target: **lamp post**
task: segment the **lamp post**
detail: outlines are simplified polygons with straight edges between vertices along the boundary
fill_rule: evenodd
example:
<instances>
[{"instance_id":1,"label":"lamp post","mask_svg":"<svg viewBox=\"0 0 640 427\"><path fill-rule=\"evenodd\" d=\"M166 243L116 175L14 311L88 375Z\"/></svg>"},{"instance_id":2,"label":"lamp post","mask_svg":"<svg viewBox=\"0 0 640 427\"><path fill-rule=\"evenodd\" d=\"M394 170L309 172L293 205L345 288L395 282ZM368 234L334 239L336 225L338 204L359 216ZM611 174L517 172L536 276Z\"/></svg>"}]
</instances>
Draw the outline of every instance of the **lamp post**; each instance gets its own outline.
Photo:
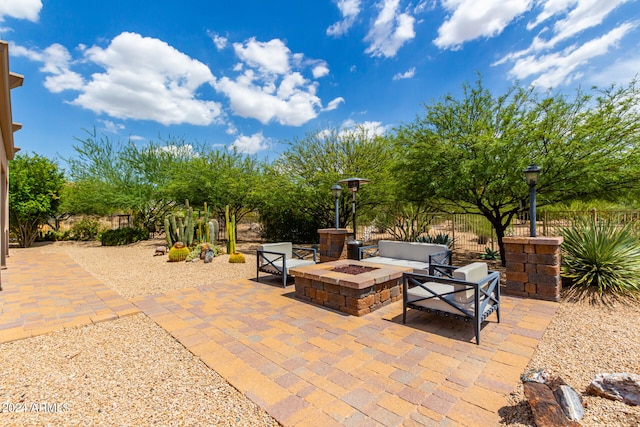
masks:
<instances>
[{"instance_id":1,"label":"lamp post","mask_svg":"<svg viewBox=\"0 0 640 427\"><path fill-rule=\"evenodd\" d=\"M369 179L359 178L348 178L338 181L339 184L347 184L350 191L352 195L352 208L353 222L354 236L354 240L356 240L357 229L356 220L356 194L358 190L360 185L368 184L370 181Z\"/></svg>"},{"instance_id":2,"label":"lamp post","mask_svg":"<svg viewBox=\"0 0 640 427\"><path fill-rule=\"evenodd\" d=\"M530 237L536 237L536 186L541 169L532 162L527 168L523 171L525 175L526 181L530 188Z\"/></svg>"},{"instance_id":3,"label":"lamp post","mask_svg":"<svg viewBox=\"0 0 640 427\"><path fill-rule=\"evenodd\" d=\"M340 185L336 183L331 188L332 193L334 197L335 209L335 228L338 229L339 227L339 199L342 189Z\"/></svg>"}]
</instances>

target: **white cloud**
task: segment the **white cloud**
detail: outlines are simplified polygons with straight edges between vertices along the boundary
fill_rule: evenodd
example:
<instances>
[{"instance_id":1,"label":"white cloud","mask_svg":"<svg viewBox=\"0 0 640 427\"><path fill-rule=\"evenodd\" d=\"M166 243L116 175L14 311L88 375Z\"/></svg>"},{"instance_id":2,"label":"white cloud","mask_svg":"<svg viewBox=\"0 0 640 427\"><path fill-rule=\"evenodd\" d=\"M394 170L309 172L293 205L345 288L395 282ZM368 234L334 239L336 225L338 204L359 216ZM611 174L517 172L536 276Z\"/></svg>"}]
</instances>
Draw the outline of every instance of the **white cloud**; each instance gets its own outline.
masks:
<instances>
[{"instance_id":1,"label":"white cloud","mask_svg":"<svg viewBox=\"0 0 640 427\"><path fill-rule=\"evenodd\" d=\"M102 122L104 126L104 130L109 133L118 134L120 131L125 129L125 127L123 124L112 122L114 121L106 120L100 120L100 122Z\"/></svg>"},{"instance_id":2,"label":"white cloud","mask_svg":"<svg viewBox=\"0 0 640 427\"><path fill-rule=\"evenodd\" d=\"M543 22L548 24L537 33L528 47L522 50L509 53L493 64L498 65L509 62L513 63L510 75L517 78L535 77L534 84L546 87L553 87L571 82L585 74L586 68L594 59L607 53L624 37L638 27L638 23L624 23L609 29L603 35L589 39L578 40L578 35L589 29L601 26L606 17L618 7L630 0L611 0L606 2L595 0L549 0L542 5L542 10L537 16L535 20L527 25L527 30L533 30Z\"/></svg>"},{"instance_id":3,"label":"white cloud","mask_svg":"<svg viewBox=\"0 0 640 427\"><path fill-rule=\"evenodd\" d=\"M228 39L225 37L221 36L218 34L209 32L209 35L214 43L214 44L218 50L222 50L226 47L228 43Z\"/></svg>"},{"instance_id":4,"label":"white cloud","mask_svg":"<svg viewBox=\"0 0 640 427\"><path fill-rule=\"evenodd\" d=\"M43 6L41 0L2 0L0 3L0 22L4 21L5 17L10 17L18 19L25 19L30 21L37 22L39 18L39 14Z\"/></svg>"},{"instance_id":5,"label":"white cloud","mask_svg":"<svg viewBox=\"0 0 640 427\"><path fill-rule=\"evenodd\" d=\"M269 140L263 136L262 132L258 132L250 136L241 135L236 138L232 145L232 148L236 149L238 152L248 154L254 154L260 151L265 150L269 148Z\"/></svg>"},{"instance_id":6,"label":"white cloud","mask_svg":"<svg viewBox=\"0 0 640 427\"><path fill-rule=\"evenodd\" d=\"M540 56L531 55L517 60L510 72L515 78L522 79L534 75L540 75L531 84L548 88L555 87L563 83L569 83L583 74L575 71L578 67L587 63L592 59L608 52L611 47L616 45L634 26L630 24L624 24L601 37L587 42L580 46L573 46L563 51Z\"/></svg>"},{"instance_id":7,"label":"white cloud","mask_svg":"<svg viewBox=\"0 0 640 427\"><path fill-rule=\"evenodd\" d=\"M196 158L200 156L198 152L196 152L191 144L178 145L172 144L168 144L168 145L153 147L153 150L159 153L166 153L174 157L186 159ZM151 147L148 148L151 149Z\"/></svg>"},{"instance_id":8,"label":"white cloud","mask_svg":"<svg viewBox=\"0 0 640 427\"><path fill-rule=\"evenodd\" d=\"M343 17L343 19L331 25L326 31L327 35L338 37L347 33L354 23L361 10L361 0L337 0L337 5Z\"/></svg>"},{"instance_id":9,"label":"white cloud","mask_svg":"<svg viewBox=\"0 0 640 427\"><path fill-rule=\"evenodd\" d=\"M236 53L243 67L235 67L235 70L243 72L234 78L224 76L214 83L216 90L228 97L233 113L242 117L255 119L264 124L274 121L286 126L299 126L315 118L323 110L321 99L316 95L318 83L302 74L309 69L314 79L322 78L329 70L327 64L321 60L306 59L302 53L292 53L282 40L276 39L266 42L261 42L253 38L241 43L233 44ZM336 108L339 102L335 100L329 103L329 107Z\"/></svg>"},{"instance_id":10,"label":"white cloud","mask_svg":"<svg viewBox=\"0 0 640 427\"><path fill-rule=\"evenodd\" d=\"M338 108L340 104L345 102L344 98L340 97L337 97L328 103L327 107L322 110L325 111L330 111L334 110Z\"/></svg>"},{"instance_id":11,"label":"white cloud","mask_svg":"<svg viewBox=\"0 0 640 427\"><path fill-rule=\"evenodd\" d=\"M289 70L289 60L291 52L282 41L278 39L274 39L268 42L258 42L254 37L242 44L235 42L233 46L237 56L244 62L250 66L256 68L265 73L286 74Z\"/></svg>"},{"instance_id":12,"label":"white cloud","mask_svg":"<svg viewBox=\"0 0 640 427\"><path fill-rule=\"evenodd\" d=\"M324 65L318 65L314 67L312 71L313 77L317 79L325 76L329 73L329 69L326 65L322 64Z\"/></svg>"},{"instance_id":13,"label":"white cloud","mask_svg":"<svg viewBox=\"0 0 640 427\"><path fill-rule=\"evenodd\" d=\"M369 43L369 47L364 51L376 57L394 57L398 51L406 42L415 38L415 33L414 28L415 18L409 14L399 12L399 0L381 0L377 5L380 11L377 17L364 40Z\"/></svg>"},{"instance_id":14,"label":"white cloud","mask_svg":"<svg viewBox=\"0 0 640 427\"><path fill-rule=\"evenodd\" d=\"M410 68L410 69L403 73L398 73L393 76L393 80L410 79L414 77L415 75L415 67Z\"/></svg>"},{"instance_id":15,"label":"white cloud","mask_svg":"<svg viewBox=\"0 0 640 427\"><path fill-rule=\"evenodd\" d=\"M611 84L614 82L623 84L626 82L630 82L633 78L637 77L640 69L640 56L637 52L629 57L622 58L616 61L599 72L590 74L587 78L592 84L603 87Z\"/></svg>"},{"instance_id":16,"label":"white cloud","mask_svg":"<svg viewBox=\"0 0 640 427\"><path fill-rule=\"evenodd\" d=\"M435 45L443 49L457 49L465 42L481 37L493 37L501 33L508 24L530 8L532 0L485 0L481 1L475 0L443 0L443 5L451 14L438 30L438 36L434 41Z\"/></svg>"},{"instance_id":17,"label":"white cloud","mask_svg":"<svg viewBox=\"0 0 640 427\"><path fill-rule=\"evenodd\" d=\"M389 128L389 126L383 126L381 122L376 121L372 121L356 122L352 119L348 119L343 122L340 133L342 136L346 133L350 133L359 130L364 131L366 135L370 137L377 136L381 136L385 134Z\"/></svg>"},{"instance_id":18,"label":"white cloud","mask_svg":"<svg viewBox=\"0 0 640 427\"><path fill-rule=\"evenodd\" d=\"M196 99L196 90L204 84L211 84L215 79L208 67L180 52L159 39L144 37L138 34L125 32L113 39L107 49L95 46L86 50L84 59L104 68L106 72L93 74L92 79L82 89L81 93L72 103L98 113L104 113L115 118L126 119L152 120L166 125L184 123L199 125L209 125L222 115L220 103Z\"/></svg>"},{"instance_id":19,"label":"white cloud","mask_svg":"<svg viewBox=\"0 0 640 427\"><path fill-rule=\"evenodd\" d=\"M80 90L84 84L83 77L79 74L70 70L71 60L71 56L66 48L59 44L53 44L41 52L34 50L28 49L18 45L13 45L11 51L12 55L25 57L33 61L43 63L39 70L50 75L45 78L44 85L48 90L54 93L58 93L67 90Z\"/></svg>"}]
</instances>

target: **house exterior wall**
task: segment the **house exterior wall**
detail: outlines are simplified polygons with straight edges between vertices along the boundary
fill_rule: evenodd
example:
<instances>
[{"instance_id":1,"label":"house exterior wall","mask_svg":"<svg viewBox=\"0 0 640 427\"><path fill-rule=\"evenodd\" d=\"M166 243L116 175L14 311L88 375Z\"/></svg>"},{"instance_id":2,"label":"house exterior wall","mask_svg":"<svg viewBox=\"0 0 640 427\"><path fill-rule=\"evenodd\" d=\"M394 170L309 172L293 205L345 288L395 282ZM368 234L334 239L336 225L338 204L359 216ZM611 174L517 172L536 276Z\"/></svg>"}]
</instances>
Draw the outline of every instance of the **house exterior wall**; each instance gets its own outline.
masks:
<instances>
[{"instance_id":1,"label":"house exterior wall","mask_svg":"<svg viewBox=\"0 0 640 427\"><path fill-rule=\"evenodd\" d=\"M22 75L15 74L10 72L9 63L9 47L8 43L4 41L0 41L0 152L0 268L6 269L6 259L9 253L9 228L8 181L9 161L13 159L15 154L19 149L14 146L13 132L20 129L21 125L13 122L11 99L11 90L22 85L23 79ZM2 278L0 273L0 291L2 288Z\"/></svg>"}]
</instances>

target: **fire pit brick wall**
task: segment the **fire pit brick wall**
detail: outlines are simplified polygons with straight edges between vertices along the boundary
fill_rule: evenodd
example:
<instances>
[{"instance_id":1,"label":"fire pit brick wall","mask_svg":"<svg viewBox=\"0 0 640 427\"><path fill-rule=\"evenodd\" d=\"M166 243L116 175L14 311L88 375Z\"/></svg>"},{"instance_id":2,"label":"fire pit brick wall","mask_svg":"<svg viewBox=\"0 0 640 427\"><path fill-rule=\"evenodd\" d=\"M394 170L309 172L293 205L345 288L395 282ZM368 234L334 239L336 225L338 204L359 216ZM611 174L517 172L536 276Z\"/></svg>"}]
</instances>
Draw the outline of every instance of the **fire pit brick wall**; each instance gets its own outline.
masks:
<instances>
[{"instance_id":1,"label":"fire pit brick wall","mask_svg":"<svg viewBox=\"0 0 640 427\"><path fill-rule=\"evenodd\" d=\"M296 297L302 300L326 307L352 315L358 316L362 316L398 300L402 299L402 282L401 278L391 280L386 282L362 289L355 289L304 278L296 278L295 285Z\"/></svg>"},{"instance_id":2,"label":"fire pit brick wall","mask_svg":"<svg viewBox=\"0 0 640 427\"><path fill-rule=\"evenodd\" d=\"M560 297L561 283L560 269L561 263L560 246L563 241L562 237L505 237L506 285L505 294L545 300L559 301Z\"/></svg>"}]
</instances>

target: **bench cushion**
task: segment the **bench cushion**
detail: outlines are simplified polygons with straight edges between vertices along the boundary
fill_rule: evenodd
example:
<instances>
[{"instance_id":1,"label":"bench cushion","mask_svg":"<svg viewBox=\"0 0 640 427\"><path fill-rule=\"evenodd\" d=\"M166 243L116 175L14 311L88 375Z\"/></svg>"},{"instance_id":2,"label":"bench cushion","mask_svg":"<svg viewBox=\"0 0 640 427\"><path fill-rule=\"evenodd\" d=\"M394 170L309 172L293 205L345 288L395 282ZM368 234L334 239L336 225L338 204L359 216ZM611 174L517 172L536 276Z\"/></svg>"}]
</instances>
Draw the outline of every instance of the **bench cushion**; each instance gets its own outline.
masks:
<instances>
[{"instance_id":1,"label":"bench cushion","mask_svg":"<svg viewBox=\"0 0 640 427\"><path fill-rule=\"evenodd\" d=\"M413 268L414 272L423 273L428 273L429 267L428 261L426 262L415 261L403 259L390 258L388 257L379 256L375 257L366 258L361 260L362 262L382 264L387 265Z\"/></svg>"},{"instance_id":2,"label":"bench cushion","mask_svg":"<svg viewBox=\"0 0 640 427\"><path fill-rule=\"evenodd\" d=\"M395 258L398 259L422 262L428 264L430 255L447 251L448 247L444 245L413 242L408 242L385 240L378 241L379 257Z\"/></svg>"},{"instance_id":3,"label":"bench cushion","mask_svg":"<svg viewBox=\"0 0 640 427\"><path fill-rule=\"evenodd\" d=\"M287 260L291 259L293 257L292 252L293 244L290 242L282 242L278 243L272 243L264 244L259 247L259 250L267 251L271 252L284 253ZM278 255L268 254L264 254L264 257L270 261L278 258Z\"/></svg>"},{"instance_id":4,"label":"bench cushion","mask_svg":"<svg viewBox=\"0 0 640 427\"><path fill-rule=\"evenodd\" d=\"M431 293L420 287L415 287L408 290L407 295L409 304L422 307L463 316L468 316L468 314L446 303L443 299L447 299L467 310L473 315L475 307L473 300L468 303L462 303L455 300L454 294L413 302L411 300L418 298L425 298L434 296ZM440 283L428 282L423 285L438 294L446 294L455 290L454 286ZM485 308L485 312L491 310L493 306L488 303Z\"/></svg>"},{"instance_id":5,"label":"bench cushion","mask_svg":"<svg viewBox=\"0 0 640 427\"><path fill-rule=\"evenodd\" d=\"M271 263L273 264L265 264L261 266L261 270L265 272L270 272L274 274L282 274L283 266L282 260L278 260ZM310 265L314 265L316 263L312 260L300 259L287 259L286 263L287 265L287 270L298 267Z\"/></svg>"},{"instance_id":6,"label":"bench cushion","mask_svg":"<svg viewBox=\"0 0 640 427\"><path fill-rule=\"evenodd\" d=\"M479 282L488 275L488 264L481 262L474 262L463 267L457 268L453 273L453 278L456 279L468 282ZM474 299L474 289L460 285L454 285L456 291L467 289L466 292L459 292L455 294L455 301L462 303L471 303Z\"/></svg>"}]
</instances>

